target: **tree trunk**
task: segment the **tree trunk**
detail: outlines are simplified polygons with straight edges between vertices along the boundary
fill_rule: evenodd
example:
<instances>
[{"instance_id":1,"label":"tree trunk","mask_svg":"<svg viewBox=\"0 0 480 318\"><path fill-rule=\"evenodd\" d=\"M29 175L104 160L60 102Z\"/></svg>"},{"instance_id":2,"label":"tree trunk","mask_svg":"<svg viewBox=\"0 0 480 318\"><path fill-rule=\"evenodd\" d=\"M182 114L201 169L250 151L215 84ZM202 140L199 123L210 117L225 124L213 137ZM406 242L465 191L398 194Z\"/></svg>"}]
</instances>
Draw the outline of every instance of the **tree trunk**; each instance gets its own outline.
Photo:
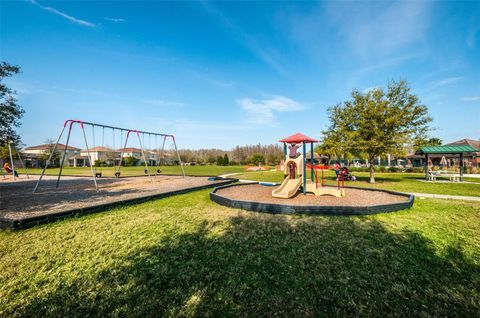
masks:
<instances>
[{"instance_id":1,"label":"tree trunk","mask_svg":"<svg viewBox=\"0 0 480 318\"><path fill-rule=\"evenodd\" d=\"M373 156L369 158L370 164L369 170L370 174L370 180L369 182L373 184L374 182L375 184L374 167L374 156Z\"/></svg>"}]
</instances>

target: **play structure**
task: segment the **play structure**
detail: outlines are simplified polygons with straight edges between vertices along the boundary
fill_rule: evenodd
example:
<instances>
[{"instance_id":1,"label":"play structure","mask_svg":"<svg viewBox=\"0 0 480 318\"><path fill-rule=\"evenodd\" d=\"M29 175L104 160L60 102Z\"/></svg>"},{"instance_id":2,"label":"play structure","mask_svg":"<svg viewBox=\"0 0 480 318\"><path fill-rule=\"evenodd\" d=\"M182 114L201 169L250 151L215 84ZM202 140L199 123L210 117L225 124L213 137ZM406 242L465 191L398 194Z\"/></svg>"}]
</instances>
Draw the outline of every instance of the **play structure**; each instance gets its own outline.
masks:
<instances>
[{"instance_id":1,"label":"play structure","mask_svg":"<svg viewBox=\"0 0 480 318\"><path fill-rule=\"evenodd\" d=\"M17 148L13 143L12 141L7 141L9 153L10 163L4 163L3 170L7 173L12 174L13 180L14 182L18 176L18 172L15 167L12 148L12 146L14 150L18 157L18 159L22 167L25 172L27 179L29 178L28 171L21 157L20 153Z\"/></svg>"},{"instance_id":2,"label":"play structure","mask_svg":"<svg viewBox=\"0 0 480 318\"><path fill-rule=\"evenodd\" d=\"M114 177L119 178L121 174L121 169L124 153L127 148L130 135L137 136L141 151L141 156L145 165L145 174L149 176L154 183L152 176L160 172L159 168L165 145L167 139L171 139L173 144L176 155L181 168L183 177L185 177L185 171L179 155L174 134L169 134L157 133L117 127L77 120L70 119L65 121L55 144L36 184L33 193L35 193L41 182L46 170L51 163L52 158L57 149L60 142L68 126L68 131L66 139L65 147L60 159L60 167L56 183L58 189L65 160L67 156L67 151L72 131L75 126L80 128L82 132L87 154L88 164L90 168L95 188L98 192L97 178L102 178L102 170L101 165L98 170L94 167L95 163L89 145L85 128L87 126L91 128L93 150L96 146L95 129L102 129L102 148L104 148L105 136L105 130L111 130L113 141L113 150L115 155L115 148L116 134L120 134L120 145L124 144L120 151L120 156L115 159ZM155 141L155 145L158 157L156 161L156 171L152 175L145 153L145 135L150 143L152 136ZM162 140L162 145L160 149L158 147L158 139Z\"/></svg>"},{"instance_id":3,"label":"play structure","mask_svg":"<svg viewBox=\"0 0 480 318\"><path fill-rule=\"evenodd\" d=\"M312 193L316 196L327 195L338 197L345 196L343 173L337 179L337 187L325 187L324 182L324 174L325 166L315 165L312 159L310 163L306 163L306 145L310 143L310 149L313 159L313 153L314 143L319 141L306 136L300 133L288 137L280 140L284 146L285 163L284 164L285 179L280 186L272 191L272 196L276 198L290 198L294 196L301 190L303 194ZM318 180L318 170L321 170L321 181L320 186ZM300 148L300 143L303 149L302 153L297 153L297 149ZM310 171L310 177L307 177L307 166ZM287 154L287 149L289 150Z\"/></svg>"}]
</instances>

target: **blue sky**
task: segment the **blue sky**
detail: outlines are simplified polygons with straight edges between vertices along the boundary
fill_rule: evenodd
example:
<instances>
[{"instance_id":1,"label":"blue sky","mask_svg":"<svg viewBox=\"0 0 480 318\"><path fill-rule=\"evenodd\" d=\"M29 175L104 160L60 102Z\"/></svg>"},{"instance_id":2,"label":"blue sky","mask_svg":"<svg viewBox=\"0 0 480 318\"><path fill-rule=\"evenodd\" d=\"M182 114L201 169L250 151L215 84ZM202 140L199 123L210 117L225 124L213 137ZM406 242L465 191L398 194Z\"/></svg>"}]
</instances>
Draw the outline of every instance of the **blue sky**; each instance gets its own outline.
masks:
<instances>
[{"instance_id":1,"label":"blue sky","mask_svg":"<svg viewBox=\"0 0 480 318\"><path fill-rule=\"evenodd\" d=\"M392 79L406 78L434 118L432 134L447 142L466 137L476 139L480 138L480 2L379 2L237 2L83 1L1 1L0 59L21 66L23 73L7 81L17 92L26 112L20 132L25 144L32 145L57 136L64 120L71 118L145 130L176 134L180 148L198 148L215 147L228 149L238 144L275 143L281 138L296 132L318 137L327 124L327 108L348 98L352 89L364 90L385 84ZM81 142L77 134L73 143Z\"/></svg>"}]
</instances>

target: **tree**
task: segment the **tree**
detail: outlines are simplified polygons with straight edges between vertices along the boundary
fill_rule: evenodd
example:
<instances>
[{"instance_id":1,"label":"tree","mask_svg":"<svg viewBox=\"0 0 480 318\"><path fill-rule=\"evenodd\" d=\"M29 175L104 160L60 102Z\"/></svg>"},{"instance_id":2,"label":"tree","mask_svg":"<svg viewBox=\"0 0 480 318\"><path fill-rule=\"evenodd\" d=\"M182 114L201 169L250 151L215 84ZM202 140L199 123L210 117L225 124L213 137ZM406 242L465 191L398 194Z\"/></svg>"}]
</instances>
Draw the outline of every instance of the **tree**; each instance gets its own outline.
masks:
<instances>
[{"instance_id":1,"label":"tree","mask_svg":"<svg viewBox=\"0 0 480 318\"><path fill-rule=\"evenodd\" d=\"M443 142L441 139L433 137L428 139L421 136L420 137L415 139L413 143L413 147L416 153L417 152L421 150L421 148L428 146L440 146L444 143Z\"/></svg>"},{"instance_id":2,"label":"tree","mask_svg":"<svg viewBox=\"0 0 480 318\"><path fill-rule=\"evenodd\" d=\"M7 141L12 141L16 149L21 143L21 137L16 133L15 129L21 125L20 120L23 116L24 112L23 108L19 105L17 100L15 97L16 92L8 87L3 83L3 79L11 76L20 72L20 68L9 64L5 62L1 62L0 65L0 146L4 146Z\"/></svg>"},{"instance_id":3,"label":"tree","mask_svg":"<svg viewBox=\"0 0 480 318\"><path fill-rule=\"evenodd\" d=\"M4 144L0 146L0 159L4 162L10 162L10 153L8 145L8 143L4 143ZM15 161L16 157L17 159L19 154L17 148L13 146L13 143L11 146L12 156Z\"/></svg>"},{"instance_id":4,"label":"tree","mask_svg":"<svg viewBox=\"0 0 480 318\"><path fill-rule=\"evenodd\" d=\"M136 158L132 156L127 156L129 157L125 157L122 161L123 161L123 165L126 167L136 166L138 158L137 160Z\"/></svg>"},{"instance_id":5,"label":"tree","mask_svg":"<svg viewBox=\"0 0 480 318\"><path fill-rule=\"evenodd\" d=\"M52 153L56 143L56 141L52 139L47 139L45 142L46 146L47 144L47 149L45 150L39 155L38 159L40 160L47 161ZM55 167L56 165L60 160L60 153L58 149L57 148L51 158L50 162L48 163L49 167Z\"/></svg>"},{"instance_id":6,"label":"tree","mask_svg":"<svg viewBox=\"0 0 480 318\"><path fill-rule=\"evenodd\" d=\"M250 156L250 160L249 160L252 165L260 165L265 163L265 159L264 155L260 154L254 154L251 158Z\"/></svg>"},{"instance_id":7,"label":"tree","mask_svg":"<svg viewBox=\"0 0 480 318\"><path fill-rule=\"evenodd\" d=\"M209 156L207 159L207 163L210 164L214 164L216 162L216 158L213 156Z\"/></svg>"},{"instance_id":8,"label":"tree","mask_svg":"<svg viewBox=\"0 0 480 318\"><path fill-rule=\"evenodd\" d=\"M227 154L225 152L223 159L223 164L224 166L228 166L229 164L229 158Z\"/></svg>"},{"instance_id":9,"label":"tree","mask_svg":"<svg viewBox=\"0 0 480 318\"><path fill-rule=\"evenodd\" d=\"M428 115L428 110L426 106L421 104L418 97L412 93L407 81L401 80L389 82L386 92L383 88L376 88L364 94L356 90L351 93L352 98L344 103L338 104L329 108L330 125L327 130L323 132L326 139L331 139L338 143L338 147L344 151L355 155L366 154L370 164L370 182L375 183L374 168L373 162L375 158L382 155L403 153L406 145L411 144L415 139L424 137L429 129L428 124L432 119Z\"/></svg>"},{"instance_id":10,"label":"tree","mask_svg":"<svg viewBox=\"0 0 480 318\"><path fill-rule=\"evenodd\" d=\"M216 163L217 165L221 166L225 165L223 163L223 157L221 156L217 156Z\"/></svg>"}]
</instances>

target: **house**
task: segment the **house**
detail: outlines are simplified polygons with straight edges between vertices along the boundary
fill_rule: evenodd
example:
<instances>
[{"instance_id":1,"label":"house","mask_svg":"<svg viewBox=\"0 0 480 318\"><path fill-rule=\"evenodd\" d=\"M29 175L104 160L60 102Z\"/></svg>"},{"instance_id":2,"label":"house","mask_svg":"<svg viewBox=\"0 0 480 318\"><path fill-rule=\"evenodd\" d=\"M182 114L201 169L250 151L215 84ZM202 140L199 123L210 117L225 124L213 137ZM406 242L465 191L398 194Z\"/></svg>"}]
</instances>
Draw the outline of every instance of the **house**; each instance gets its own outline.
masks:
<instances>
[{"instance_id":1,"label":"house","mask_svg":"<svg viewBox=\"0 0 480 318\"><path fill-rule=\"evenodd\" d=\"M147 160L148 165L151 166L156 166L158 162L160 156L159 152L150 150L146 150L148 151L145 151L145 156Z\"/></svg>"},{"instance_id":2,"label":"house","mask_svg":"<svg viewBox=\"0 0 480 318\"><path fill-rule=\"evenodd\" d=\"M98 146L98 147L86 149L80 151L80 156L71 158L74 167L79 166L88 166L88 157L89 155L94 165L95 161L99 160L112 165L118 163L120 156L119 152L107 147Z\"/></svg>"},{"instance_id":3,"label":"house","mask_svg":"<svg viewBox=\"0 0 480 318\"><path fill-rule=\"evenodd\" d=\"M480 140L464 139L462 139L457 141L447 144L447 146L466 146L468 145L475 149L479 150L479 151L470 153L464 155L464 159L467 166L471 166L480 167L480 145Z\"/></svg>"},{"instance_id":4,"label":"house","mask_svg":"<svg viewBox=\"0 0 480 318\"><path fill-rule=\"evenodd\" d=\"M31 146L23 149L23 155L25 159L25 163L27 167L44 167L46 163L47 158L53 146L52 144L43 144L41 145ZM76 156L80 154L80 149L72 146L67 146L64 144L59 143L56 148L56 151L60 153L59 159L57 159L50 164L53 166L58 166L60 159L64 152L66 155L65 160L65 164L68 165L71 157Z\"/></svg>"},{"instance_id":5,"label":"house","mask_svg":"<svg viewBox=\"0 0 480 318\"><path fill-rule=\"evenodd\" d=\"M121 148L116 150L117 153L123 157L121 158L134 157L136 160L137 158L137 165L143 165L144 163L142 152L142 150L138 148L130 147L126 148Z\"/></svg>"}]
</instances>

